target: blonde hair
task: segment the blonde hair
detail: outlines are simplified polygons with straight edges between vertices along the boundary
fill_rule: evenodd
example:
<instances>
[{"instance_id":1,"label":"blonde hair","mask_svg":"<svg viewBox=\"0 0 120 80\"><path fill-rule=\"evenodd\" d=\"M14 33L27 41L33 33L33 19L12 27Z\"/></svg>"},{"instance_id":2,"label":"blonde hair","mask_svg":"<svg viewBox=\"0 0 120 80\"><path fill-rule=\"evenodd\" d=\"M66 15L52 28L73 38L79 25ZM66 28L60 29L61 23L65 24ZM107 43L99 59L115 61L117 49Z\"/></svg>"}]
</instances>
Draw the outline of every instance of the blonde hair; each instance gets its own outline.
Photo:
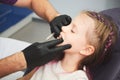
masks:
<instances>
[{"instance_id":1,"label":"blonde hair","mask_svg":"<svg viewBox=\"0 0 120 80\"><path fill-rule=\"evenodd\" d=\"M82 65L91 66L92 66L100 62L101 60L101 63L104 59L105 55L108 55L110 49L115 42L117 38L117 31L118 33L116 25L110 20L104 16L98 13L90 11L86 11L81 14L85 14L92 18L95 22L95 26L93 31L92 29L92 33L90 30L90 32L88 31L87 35L87 39L89 44L94 46L95 50L93 54L89 56L84 59L83 58Z\"/></svg>"}]
</instances>

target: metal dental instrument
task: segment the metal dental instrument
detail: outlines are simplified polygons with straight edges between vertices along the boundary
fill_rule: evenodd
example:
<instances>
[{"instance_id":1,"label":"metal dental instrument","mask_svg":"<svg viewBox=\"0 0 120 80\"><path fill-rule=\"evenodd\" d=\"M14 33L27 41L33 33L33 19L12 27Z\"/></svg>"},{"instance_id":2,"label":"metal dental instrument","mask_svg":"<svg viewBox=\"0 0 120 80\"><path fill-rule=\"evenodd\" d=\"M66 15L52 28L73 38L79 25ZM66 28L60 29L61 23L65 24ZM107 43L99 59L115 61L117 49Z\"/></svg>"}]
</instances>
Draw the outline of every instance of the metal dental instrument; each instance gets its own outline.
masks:
<instances>
[{"instance_id":1,"label":"metal dental instrument","mask_svg":"<svg viewBox=\"0 0 120 80\"><path fill-rule=\"evenodd\" d=\"M55 33L51 33L48 37L47 36L45 40L48 40L52 38L54 34Z\"/></svg>"}]
</instances>

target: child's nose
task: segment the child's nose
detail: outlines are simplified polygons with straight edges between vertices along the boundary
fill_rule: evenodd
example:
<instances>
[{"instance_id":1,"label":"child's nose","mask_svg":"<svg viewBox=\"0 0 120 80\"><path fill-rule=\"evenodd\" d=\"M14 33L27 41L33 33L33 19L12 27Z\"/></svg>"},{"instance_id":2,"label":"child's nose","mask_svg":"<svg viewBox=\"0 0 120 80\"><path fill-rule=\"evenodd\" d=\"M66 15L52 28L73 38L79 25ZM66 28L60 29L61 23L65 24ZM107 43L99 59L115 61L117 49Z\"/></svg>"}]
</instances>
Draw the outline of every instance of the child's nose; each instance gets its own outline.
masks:
<instances>
[{"instance_id":1,"label":"child's nose","mask_svg":"<svg viewBox=\"0 0 120 80\"><path fill-rule=\"evenodd\" d=\"M63 26L62 29L63 32L67 32L70 31L71 27L71 25L67 25L69 26Z\"/></svg>"}]
</instances>

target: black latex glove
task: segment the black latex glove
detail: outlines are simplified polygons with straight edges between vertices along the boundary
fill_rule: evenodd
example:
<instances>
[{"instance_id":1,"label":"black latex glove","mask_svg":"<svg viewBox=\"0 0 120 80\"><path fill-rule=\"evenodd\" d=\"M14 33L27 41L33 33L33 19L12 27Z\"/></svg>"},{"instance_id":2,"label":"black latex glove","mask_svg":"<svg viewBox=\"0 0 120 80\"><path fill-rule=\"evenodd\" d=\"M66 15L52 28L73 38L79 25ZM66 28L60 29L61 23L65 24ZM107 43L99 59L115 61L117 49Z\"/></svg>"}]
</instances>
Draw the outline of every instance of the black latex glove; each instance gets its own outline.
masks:
<instances>
[{"instance_id":1,"label":"black latex glove","mask_svg":"<svg viewBox=\"0 0 120 80\"><path fill-rule=\"evenodd\" d=\"M52 33L54 33L54 37L57 38L60 34L62 26L66 26L70 24L72 19L71 18L70 16L66 15L62 15L55 17L50 23L51 34Z\"/></svg>"},{"instance_id":2,"label":"black latex glove","mask_svg":"<svg viewBox=\"0 0 120 80\"><path fill-rule=\"evenodd\" d=\"M27 63L27 67L33 67L40 66L47 63L48 62L54 59L57 54L58 56L58 53L60 53L64 51L66 49L68 49L72 46L69 44L61 46L55 46L63 42L63 40L61 39L56 39L58 40L54 40L42 43L37 43L39 42L34 43L28 47L23 50L24 55Z\"/></svg>"}]
</instances>

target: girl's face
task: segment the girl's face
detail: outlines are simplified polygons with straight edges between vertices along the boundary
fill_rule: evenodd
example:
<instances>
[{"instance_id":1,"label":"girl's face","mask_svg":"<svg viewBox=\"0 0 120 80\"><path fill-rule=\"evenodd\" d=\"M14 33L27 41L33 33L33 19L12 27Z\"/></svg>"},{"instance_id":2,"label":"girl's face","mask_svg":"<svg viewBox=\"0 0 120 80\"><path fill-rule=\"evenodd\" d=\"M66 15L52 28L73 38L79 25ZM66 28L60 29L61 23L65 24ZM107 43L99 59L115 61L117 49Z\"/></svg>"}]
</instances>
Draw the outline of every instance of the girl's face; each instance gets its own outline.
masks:
<instances>
[{"instance_id":1,"label":"girl's face","mask_svg":"<svg viewBox=\"0 0 120 80\"><path fill-rule=\"evenodd\" d=\"M67 44L71 44L72 46L70 49L66 50L65 51L65 52L74 53L79 53L81 49L82 50L85 49L87 45L87 36L86 38L87 33L91 28L92 30L93 25L94 27L94 22L92 18L91 18L85 14L81 14L79 15L72 21L70 25L66 26L63 26L62 29L62 33L61 31L60 35L63 39L64 41L61 45Z\"/></svg>"}]
</instances>

